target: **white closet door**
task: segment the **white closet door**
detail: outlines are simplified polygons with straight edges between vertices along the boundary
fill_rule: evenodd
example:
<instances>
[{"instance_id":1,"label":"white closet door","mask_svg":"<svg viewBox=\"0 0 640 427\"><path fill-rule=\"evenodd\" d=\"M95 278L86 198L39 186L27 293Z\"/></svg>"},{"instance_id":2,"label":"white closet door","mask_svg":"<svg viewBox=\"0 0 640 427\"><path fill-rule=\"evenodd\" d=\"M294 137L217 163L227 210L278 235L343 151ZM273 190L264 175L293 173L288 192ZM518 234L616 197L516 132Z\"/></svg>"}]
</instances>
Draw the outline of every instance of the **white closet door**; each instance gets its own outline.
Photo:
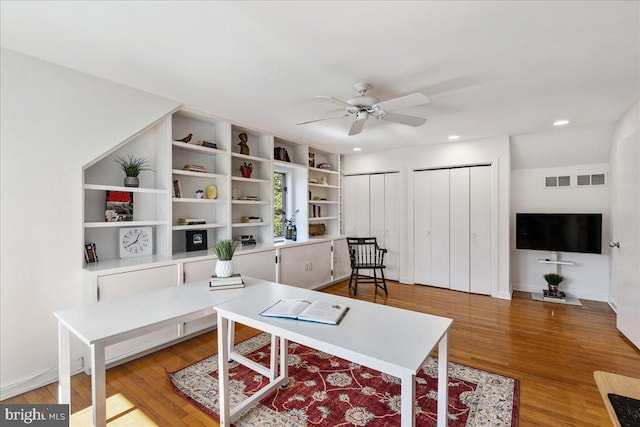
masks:
<instances>
[{"instance_id":1,"label":"white closet door","mask_svg":"<svg viewBox=\"0 0 640 427\"><path fill-rule=\"evenodd\" d=\"M379 245L385 248L385 174L373 174L369 176L369 217L370 221L369 226L369 235L364 237L376 237Z\"/></svg>"},{"instance_id":2,"label":"white closet door","mask_svg":"<svg viewBox=\"0 0 640 427\"><path fill-rule=\"evenodd\" d=\"M470 247L470 292L487 295L491 295L491 166L481 166L470 168Z\"/></svg>"},{"instance_id":3,"label":"white closet door","mask_svg":"<svg viewBox=\"0 0 640 427\"><path fill-rule=\"evenodd\" d=\"M384 247L388 251L385 257L385 277L394 280L399 280L400 274L400 242L401 222L400 218L401 212L401 182L399 173L389 173L384 174L385 186L385 197L384 206L385 216Z\"/></svg>"},{"instance_id":4,"label":"white closet door","mask_svg":"<svg viewBox=\"0 0 640 427\"><path fill-rule=\"evenodd\" d=\"M432 171L431 188L431 201L430 205L431 211L431 281L427 284L439 287L449 288L450 238L449 228L450 222L449 195L449 169L446 169Z\"/></svg>"},{"instance_id":5,"label":"white closet door","mask_svg":"<svg viewBox=\"0 0 640 427\"><path fill-rule=\"evenodd\" d=\"M413 237L414 245L414 282L417 284L422 284L426 285L431 284L431 211L430 207L431 203L431 171L415 171L413 178L414 193L413 197L414 221L413 227L415 232Z\"/></svg>"},{"instance_id":6,"label":"white closet door","mask_svg":"<svg viewBox=\"0 0 640 427\"><path fill-rule=\"evenodd\" d=\"M345 176L343 180L344 202L344 232L349 237L367 237L369 234L369 175L357 175L355 176Z\"/></svg>"},{"instance_id":7,"label":"white closet door","mask_svg":"<svg viewBox=\"0 0 640 427\"><path fill-rule=\"evenodd\" d=\"M450 170L450 285L450 289L467 292L470 290L470 211L469 185L470 168L458 168Z\"/></svg>"}]
</instances>

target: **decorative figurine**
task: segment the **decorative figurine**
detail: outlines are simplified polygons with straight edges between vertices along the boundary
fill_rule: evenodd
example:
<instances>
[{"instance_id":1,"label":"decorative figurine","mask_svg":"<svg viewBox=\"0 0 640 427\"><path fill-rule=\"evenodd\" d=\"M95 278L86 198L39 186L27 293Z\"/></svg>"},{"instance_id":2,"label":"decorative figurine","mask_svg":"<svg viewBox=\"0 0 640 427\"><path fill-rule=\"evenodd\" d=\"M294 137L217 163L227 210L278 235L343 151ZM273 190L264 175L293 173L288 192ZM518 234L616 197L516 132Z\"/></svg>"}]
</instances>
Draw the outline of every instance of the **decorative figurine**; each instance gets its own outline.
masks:
<instances>
[{"instance_id":1,"label":"decorative figurine","mask_svg":"<svg viewBox=\"0 0 640 427\"><path fill-rule=\"evenodd\" d=\"M175 140L177 142L181 142L188 143L192 138L193 134L191 133L190 132L187 136L181 139Z\"/></svg>"},{"instance_id":2,"label":"decorative figurine","mask_svg":"<svg viewBox=\"0 0 640 427\"><path fill-rule=\"evenodd\" d=\"M244 132L239 134L240 141L238 145L240 146L240 154L249 155L250 155L250 152L249 147L247 144L248 137L246 133L245 134Z\"/></svg>"},{"instance_id":3,"label":"decorative figurine","mask_svg":"<svg viewBox=\"0 0 640 427\"><path fill-rule=\"evenodd\" d=\"M204 198L204 194L203 190L200 189L195 192L197 200L198 199L202 199Z\"/></svg>"}]
</instances>

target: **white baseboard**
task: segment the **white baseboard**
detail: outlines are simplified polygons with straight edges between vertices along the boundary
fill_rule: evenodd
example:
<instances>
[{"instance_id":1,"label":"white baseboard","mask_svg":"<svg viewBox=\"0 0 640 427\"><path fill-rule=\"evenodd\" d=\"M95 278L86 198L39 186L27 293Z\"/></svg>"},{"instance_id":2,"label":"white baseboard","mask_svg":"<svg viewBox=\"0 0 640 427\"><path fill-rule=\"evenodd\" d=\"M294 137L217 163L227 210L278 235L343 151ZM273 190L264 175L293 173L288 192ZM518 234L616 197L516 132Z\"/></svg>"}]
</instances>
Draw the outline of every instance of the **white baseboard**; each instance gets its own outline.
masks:
<instances>
[{"instance_id":1,"label":"white baseboard","mask_svg":"<svg viewBox=\"0 0 640 427\"><path fill-rule=\"evenodd\" d=\"M47 385L58 381L58 367L48 369L45 371L26 379L20 380L8 385L0 387L0 401L7 399ZM79 373L83 371L83 358L81 357L71 363L71 371L72 375Z\"/></svg>"}]
</instances>

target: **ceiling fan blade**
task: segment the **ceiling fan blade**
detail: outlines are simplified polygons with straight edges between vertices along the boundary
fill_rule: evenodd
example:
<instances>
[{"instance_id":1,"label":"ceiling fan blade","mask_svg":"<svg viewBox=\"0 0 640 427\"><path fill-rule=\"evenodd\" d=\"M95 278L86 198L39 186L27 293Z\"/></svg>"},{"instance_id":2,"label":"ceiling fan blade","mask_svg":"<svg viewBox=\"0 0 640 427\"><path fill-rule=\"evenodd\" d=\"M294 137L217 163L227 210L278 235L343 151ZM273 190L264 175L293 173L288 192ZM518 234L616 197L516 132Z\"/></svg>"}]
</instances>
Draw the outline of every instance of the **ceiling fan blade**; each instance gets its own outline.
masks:
<instances>
[{"instance_id":1,"label":"ceiling fan blade","mask_svg":"<svg viewBox=\"0 0 640 427\"><path fill-rule=\"evenodd\" d=\"M412 94L392 99L378 103L376 106L383 110L393 110L406 108L431 102L427 96L420 93L414 93Z\"/></svg>"},{"instance_id":2,"label":"ceiling fan blade","mask_svg":"<svg viewBox=\"0 0 640 427\"><path fill-rule=\"evenodd\" d=\"M426 122L427 120L423 118L407 115L395 113L386 113L386 115L381 119L393 122L407 125L416 127L420 126Z\"/></svg>"},{"instance_id":3,"label":"ceiling fan blade","mask_svg":"<svg viewBox=\"0 0 640 427\"><path fill-rule=\"evenodd\" d=\"M350 136L358 134L361 132L364 126L366 119L362 119L358 120L355 120L352 125L349 131L348 135Z\"/></svg>"},{"instance_id":4,"label":"ceiling fan blade","mask_svg":"<svg viewBox=\"0 0 640 427\"><path fill-rule=\"evenodd\" d=\"M345 107L352 107L352 105L346 102L336 98L328 96L316 96L316 98L323 99L338 105Z\"/></svg>"},{"instance_id":5,"label":"ceiling fan blade","mask_svg":"<svg viewBox=\"0 0 640 427\"><path fill-rule=\"evenodd\" d=\"M349 116L348 112L347 114L346 112L345 114L337 116L330 117L312 120L298 123L295 124L297 125L301 125L315 122L333 119L337 118L341 118Z\"/></svg>"}]
</instances>

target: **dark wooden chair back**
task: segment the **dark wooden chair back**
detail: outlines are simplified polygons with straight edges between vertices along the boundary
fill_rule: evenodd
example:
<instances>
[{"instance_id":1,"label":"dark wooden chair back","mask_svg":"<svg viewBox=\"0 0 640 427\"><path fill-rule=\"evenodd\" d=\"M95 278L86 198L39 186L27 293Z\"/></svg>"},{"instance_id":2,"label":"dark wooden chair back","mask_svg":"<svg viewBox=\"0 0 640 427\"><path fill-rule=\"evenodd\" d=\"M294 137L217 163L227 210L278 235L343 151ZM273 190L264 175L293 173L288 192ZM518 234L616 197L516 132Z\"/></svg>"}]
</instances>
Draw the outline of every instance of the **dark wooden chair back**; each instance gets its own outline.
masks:
<instances>
[{"instance_id":1,"label":"dark wooden chair back","mask_svg":"<svg viewBox=\"0 0 640 427\"><path fill-rule=\"evenodd\" d=\"M349 288L354 290L354 295L357 295L357 286L359 282L364 283L374 283L376 288L382 289L387 296L386 281L384 277L384 256L387 250L378 246L376 237L347 237L347 241L350 257L352 271L349 284ZM369 277L361 278L360 270L370 270L373 274L373 278ZM378 279L377 271L381 274ZM352 285L355 280L355 285Z\"/></svg>"}]
</instances>

